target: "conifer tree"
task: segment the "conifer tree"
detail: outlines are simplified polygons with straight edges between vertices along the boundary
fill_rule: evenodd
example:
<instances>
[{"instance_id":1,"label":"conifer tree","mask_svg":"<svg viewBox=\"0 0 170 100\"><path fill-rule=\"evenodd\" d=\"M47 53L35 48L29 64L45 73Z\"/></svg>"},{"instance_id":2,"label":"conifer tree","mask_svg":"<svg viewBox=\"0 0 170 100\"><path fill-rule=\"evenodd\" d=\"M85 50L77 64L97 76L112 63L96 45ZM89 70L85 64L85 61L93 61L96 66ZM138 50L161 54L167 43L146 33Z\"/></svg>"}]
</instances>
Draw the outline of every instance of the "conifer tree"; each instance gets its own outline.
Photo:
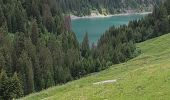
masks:
<instances>
[{"instance_id":1,"label":"conifer tree","mask_svg":"<svg viewBox=\"0 0 170 100\"><path fill-rule=\"evenodd\" d=\"M168 13L169 16L170 14L170 0L166 0L165 3L164 3Z\"/></svg>"},{"instance_id":2,"label":"conifer tree","mask_svg":"<svg viewBox=\"0 0 170 100\"><path fill-rule=\"evenodd\" d=\"M24 93L27 94L28 94L34 91L34 78L32 64L30 57L29 57L27 52L26 51L22 51L21 55L19 59L19 61L18 65L19 63L18 67L20 67L20 70L19 70L22 80L24 88Z\"/></svg>"},{"instance_id":3,"label":"conifer tree","mask_svg":"<svg viewBox=\"0 0 170 100\"><path fill-rule=\"evenodd\" d=\"M11 80L12 89L11 89L13 92L13 97L11 98L18 98L22 96L23 96L23 91L21 82L18 77L17 73L14 73L13 78L12 76Z\"/></svg>"},{"instance_id":4,"label":"conifer tree","mask_svg":"<svg viewBox=\"0 0 170 100\"><path fill-rule=\"evenodd\" d=\"M32 42L35 46L36 45L39 37L40 36L37 23L36 20L33 20L32 25L31 32L31 36Z\"/></svg>"},{"instance_id":5,"label":"conifer tree","mask_svg":"<svg viewBox=\"0 0 170 100\"><path fill-rule=\"evenodd\" d=\"M54 78L53 65L53 61L50 50L44 45L42 44L38 44L40 45L39 54L38 53L39 57L39 61L41 69L41 73L42 75L40 76L42 80L41 79L41 84L42 86L40 87L45 88L47 88L54 85Z\"/></svg>"},{"instance_id":6,"label":"conifer tree","mask_svg":"<svg viewBox=\"0 0 170 100\"><path fill-rule=\"evenodd\" d=\"M89 56L89 52L90 48L89 45L88 33L86 33L81 46L81 55L84 57L88 57Z\"/></svg>"},{"instance_id":7,"label":"conifer tree","mask_svg":"<svg viewBox=\"0 0 170 100\"><path fill-rule=\"evenodd\" d=\"M1 3L0 5L0 26L1 28L4 23L5 19L5 18L2 7Z\"/></svg>"},{"instance_id":8,"label":"conifer tree","mask_svg":"<svg viewBox=\"0 0 170 100\"><path fill-rule=\"evenodd\" d=\"M4 100L7 99L7 100L10 99L10 95L8 94L9 90L8 92L8 86L7 88L8 82L9 80L5 71L6 70L1 69L0 78L0 99Z\"/></svg>"},{"instance_id":9,"label":"conifer tree","mask_svg":"<svg viewBox=\"0 0 170 100\"><path fill-rule=\"evenodd\" d=\"M5 68L6 66L5 66L5 59L2 53L2 51L0 50L0 70ZM0 48L1 49L1 48Z\"/></svg>"},{"instance_id":10,"label":"conifer tree","mask_svg":"<svg viewBox=\"0 0 170 100\"><path fill-rule=\"evenodd\" d=\"M12 99L21 97L23 94L22 86L20 81L16 73L12 76L14 77L8 77L5 71L3 70L1 70L0 77L0 99L3 100L10 100Z\"/></svg>"}]
</instances>

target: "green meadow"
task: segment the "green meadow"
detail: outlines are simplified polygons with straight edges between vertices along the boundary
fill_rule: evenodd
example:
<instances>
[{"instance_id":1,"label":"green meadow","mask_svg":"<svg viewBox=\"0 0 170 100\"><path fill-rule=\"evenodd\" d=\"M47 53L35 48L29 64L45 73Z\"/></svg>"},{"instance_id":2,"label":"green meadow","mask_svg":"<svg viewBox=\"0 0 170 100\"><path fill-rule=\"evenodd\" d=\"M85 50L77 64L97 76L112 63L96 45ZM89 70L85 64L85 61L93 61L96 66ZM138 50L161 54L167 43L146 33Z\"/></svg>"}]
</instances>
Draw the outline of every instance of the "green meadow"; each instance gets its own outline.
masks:
<instances>
[{"instance_id":1,"label":"green meadow","mask_svg":"<svg viewBox=\"0 0 170 100\"><path fill-rule=\"evenodd\" d=\"M44 90L38 93L34 93L20 99L23 100L42 100L40 99L47 100L170 100L170 34L168 34L137 44L137 47L141 50L141 54L139 56L124 63L111 66L107 69L98 73L94 73L87 76L78 80L73 81L68 83L64 85L52 87L46 90ZM93 83L100 82L100 81L104 81L106 80L117 80L116 82L112 83L107 83L94 85Z\"/></svg>"}]
</instances>

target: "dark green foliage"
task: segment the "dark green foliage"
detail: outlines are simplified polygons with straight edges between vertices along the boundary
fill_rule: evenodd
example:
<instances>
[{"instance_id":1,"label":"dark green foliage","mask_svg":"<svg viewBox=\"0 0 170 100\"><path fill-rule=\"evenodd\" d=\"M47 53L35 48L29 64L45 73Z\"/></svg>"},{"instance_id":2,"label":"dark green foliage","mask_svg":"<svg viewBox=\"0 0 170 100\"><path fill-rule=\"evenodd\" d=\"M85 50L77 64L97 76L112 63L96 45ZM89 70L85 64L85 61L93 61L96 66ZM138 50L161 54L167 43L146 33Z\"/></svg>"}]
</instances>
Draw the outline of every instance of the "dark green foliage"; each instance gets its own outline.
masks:
<instances>
[{"instance_id":1,"label":"dark green foliage","mask_svg":"<svg viewBox=\"0 0 170 100\"><path fill-rule=\"evenodd\" d=\"M5 65L5 59L1 51L0 53L0 70L3 69L4 69Z\"/></svg>"},{"instance_id":2,"label":"dark green foliage","mask_svg":"<svg viewBox=\"0 0 170 100\"><path fill-rule=\"evenodd\" d=\"M82 57L88 57L89 55L90 50L89 43L88 34L86 33L82 43L81 46L81 53Z\"/></svg>"},{"instance_id":3,"label":"dark green foliage","mask_svg":"<svg viewBox=\"0 0 170 100\"><path fill-rule=\"evenodd\" d=\"M18 77L17 73L14 73L14 74L11 80L12 82L9 84L13 86L14 87L10 90L13 91L13 98L18 98L22 96L23 96L23 91L21 82Z\"/></svg>"},{"instance_id":4,"label":"dark green foliage","mask_svg":"<svg viewBox=\"0 0 170 100\"><path fill-rule=\"evenodd\" d=\"M170 1L168 0L166 0L165 4L166 10L167 8L168 15L170 15Z\"/></svg>"},{"instance_id":5,"label":"dark green foliage","mask_svg":"<svg viewBox=\"0 0 170 100\"><path fill-rule=\"evenodd\" d=\"M4 36L2 41L1 42L0 53L0 57L1 61L0 59L1 65L0 70L2 68L8 71L6 72L11 75L12 73L12 63L13 65L12 57L13 45L12 41L13 42L10 36L9 35L5 35L7 36Z\"/></svg>"},{"instance_id":6,"label":"dark green foliage","mask_svg":"<svg viewBox=\"0 0 170 100\"><path fill-rule=\"evenodd\" d=\"M25 51L23 51L20 56L18 63L18 67L20 68L18 72L21 74L21 78L23 82L24 89L24 93L26 94L30 93L34 91L34 81L33 70L32 66L33 68L31 60L28 56L28 53Z\"/></svg>"},{"instance_id":7,"label":"dark green foliage","mask_svg":"<svg viewBox=\"0 0 170 100\"><path fill-rule=\"evenodd\" d=\"M36 45L39 37L40 36L37 22L35 21L37 20L33 20L31 30L31 36L32 42L35 46Z\"/></svg>"},{"instance_id":8,"label":"dark green foliage","mask_svg":"<svg viewBox=\"0 0 170 100\"><path fill-rule=\"evenodd\" d=\"M39 50L38 56L39 58L40 67L41 73L39 77L41 77L41 82L42 80L41 87L43 88L47 88L54 85L54 78L53 65L53 61L50 50L46 47L44 45L40 47Z\"/></svg>"},{"instance_id":9,"label":"dark green foliage","mask_svg":"<svg viewBox=\"0 0 170 100\"><path fill-rule=\"evenodd\" d=\"M127 60L131 58L132 58L133 54L135 50L135 45L133 43L133 38L134 40L132 33L132 31L129 27L129 29L125 26L120 26L122 27L118 28L113 27L108 30L100 39L98 43L98 45L97 49L100 60L101 63L102 60L106 60L107 62L111 62L115 64L126 61Z\"/></svg>"},{"instance_id":10,"label":"dark green foliage","mask_svg":"<svg viewBox=\"0 0 170 100\"><path fill-rule=\"evenodd\" d=\"M22 86L20 81L16 73L14 73L13 77L8 77L5 71L3 70L1 70L0 77L0 99L3 100L12 100L10 99L21 97L23 94Z\"/></svg>"},{"instance_id":11,"label":"dark green foliage","mask_svg":"<svg viewBox=\"0 0 170 100\"><path fill-rule=\"evenodd\" d=\"M51 11L50 12L50 8L48 4L44 4L42 11L43 10L42 14L43 12L43 23L49 32L53 32L53 22L54 22Z\"/></svg>"},{"instance_id":12,"label":"dark green foliage","mask_svg":"<svg viewBox=\"0 0 170 100\"><path fill-rule=\"evenodd\" d=\"M2 5L0 5L0 26L1 28L4 23L5 19L5 18L2 7Z\"/></svg>"}]
</instances>

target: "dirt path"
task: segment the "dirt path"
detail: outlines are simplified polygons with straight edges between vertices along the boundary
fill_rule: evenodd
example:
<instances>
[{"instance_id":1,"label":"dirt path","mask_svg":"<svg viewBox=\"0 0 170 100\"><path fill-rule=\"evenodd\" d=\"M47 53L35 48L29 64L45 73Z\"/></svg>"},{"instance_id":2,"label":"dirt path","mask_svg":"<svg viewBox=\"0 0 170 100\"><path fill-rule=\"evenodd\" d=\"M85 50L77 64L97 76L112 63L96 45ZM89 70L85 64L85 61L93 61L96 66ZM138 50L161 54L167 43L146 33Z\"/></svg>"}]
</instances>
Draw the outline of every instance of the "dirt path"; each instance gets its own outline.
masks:
<instances>
[{"instance_id":1,"label":"dirt path","mask_svg":"<svg viewBox=\"0 0 170 100\"><path fill-rule=\"evenodd\" d=\"M106 81L102 81L94 83L93 84L95 85L108 83L114 83L118 81L116 80L104 80Z\"/></svg>"}]
</instances>

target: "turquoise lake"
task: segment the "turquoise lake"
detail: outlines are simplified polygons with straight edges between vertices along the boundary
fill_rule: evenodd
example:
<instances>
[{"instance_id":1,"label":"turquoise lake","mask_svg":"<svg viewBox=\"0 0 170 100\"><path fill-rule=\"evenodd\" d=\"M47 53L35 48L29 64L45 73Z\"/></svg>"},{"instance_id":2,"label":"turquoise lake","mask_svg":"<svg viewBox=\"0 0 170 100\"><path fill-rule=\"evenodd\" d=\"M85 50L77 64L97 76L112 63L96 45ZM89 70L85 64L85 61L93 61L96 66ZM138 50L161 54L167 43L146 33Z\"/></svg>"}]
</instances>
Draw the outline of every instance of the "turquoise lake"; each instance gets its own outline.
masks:
<instances>
[{"instance_id":1,"label":"turquoise lake","mask_svg":"<svg viewBox=\"0 0 170 100\"><path fill-rule=\"evenodd\" d=\"M126 15L116 16L100 18L89 18L73 19L72 22L72 29L75 33L79 42L82 42L84 36L87 31L89 38L89 40L90 44L94 43L98 43L97 42L100 37L105 31L109 29L109 27L113 26L113 25L117 27L121 25L125 24L127 25L129 21L139 19L145 16L144 14L134 14L132 15Z\"/></svg>"}]
</instances>

